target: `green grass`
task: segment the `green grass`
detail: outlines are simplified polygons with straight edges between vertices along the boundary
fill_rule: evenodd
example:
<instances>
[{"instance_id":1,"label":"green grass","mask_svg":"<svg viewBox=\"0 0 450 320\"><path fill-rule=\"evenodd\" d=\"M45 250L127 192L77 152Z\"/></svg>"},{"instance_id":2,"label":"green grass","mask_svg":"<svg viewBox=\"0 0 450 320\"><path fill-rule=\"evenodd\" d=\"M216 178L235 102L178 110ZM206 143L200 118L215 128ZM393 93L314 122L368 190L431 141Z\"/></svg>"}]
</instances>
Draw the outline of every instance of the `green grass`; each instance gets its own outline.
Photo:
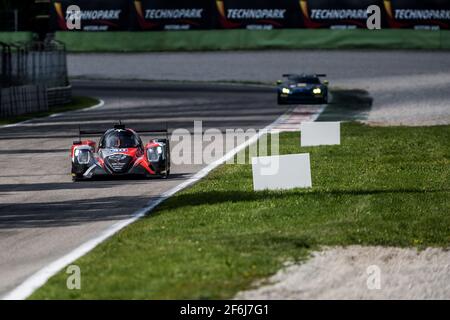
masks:
<instances>
[{"instance_id":1,"label":"green grass","mask_svg":"<svg viewBox=\"0 0 450 320\"><path fill-rule=\"evenodd\" d=\"M48 111L44 112L38 112L21 115L7 118L0 118L0 125L9 124L20 122L32 119L34 118L45 117L55 113L59 113L63 112L76 110L85 108L93 106L99 103L99 100L94 98L81 96L74 96L71 103L52 107L50 107Z\"/></svg>"},{"instance_id":2,"label":"green grass","mask_svg":"<svg viewBox=\"0 0 450 320\"><path fill-rule=\"evenodd\" d=\"M378 49L450 49L450 31L446 30L434 31L406 29L393 29L371 30L362 29L342 30L316 29L277 29L260 31L256 30L235 29L231 30L200 30L178 31L148 31L136 32L132 31L90 32L76 32L64 31L56 32L56 39L64 42L68 51L73 52L140 52L163 51L253 50L276 49L357 49L361 48Z\"/></svg>"},{"instance_id":3,"label":"green grass","mask_svg":"<svg viewBox=\"0 0 450 320\"><path fill-rule=\"evenodd\" d=\"M20 31L18 32L4 31L0 31L0 42L10 43L25 42L31 41L33 38L33 34L30 32L24 32Z\"/></svg>"},{"instance_id":4,"label":"green grass","mask_svg":"<svg viewBox=\"0 0 450 320\"><path fill-rule=\"evenodd\" d=\"M194 186L179 193L159 206L152 214L126 228L74 263L81 267L82 290L66 290L66 275L62 270L30 298L68 299L77 298L189 299L231 298L239 290L249 288L254 281L268 276L277 271L285 261L298 261L306 258L311 251L325 245L373 245L423 248L429 246L450 247L450 126L420 127L370 127L355 123L345 123L342 127L342 145L299 148L299 133L287 133L280 136L281 154L311 152L313 188L279 192L252 192L251 165L223 165Z\"/></svg>"},{"instance_id":5,"label":"green grass","mask_svg":"<svg viewBox=\"0 0 450 320\"><path fill-rule=\"evenodd\" d=\"M62 31L56 32L56 39L65 43L68 51L75 52L138 52L161 51L195 51L218 50L253 50L276 49L357 49L361 48L376 49L403 49L450 50L450 30L433 31L406 29L393 29L371 30L362 29L342 30L316 29L277 29L260 31L256 30L234 29L232 30L201 30L179 31L142 31L78 32ZM0 32L0 41L7 42L30 41L34 35L30 32Z\"/></svg>"}]
</instances>

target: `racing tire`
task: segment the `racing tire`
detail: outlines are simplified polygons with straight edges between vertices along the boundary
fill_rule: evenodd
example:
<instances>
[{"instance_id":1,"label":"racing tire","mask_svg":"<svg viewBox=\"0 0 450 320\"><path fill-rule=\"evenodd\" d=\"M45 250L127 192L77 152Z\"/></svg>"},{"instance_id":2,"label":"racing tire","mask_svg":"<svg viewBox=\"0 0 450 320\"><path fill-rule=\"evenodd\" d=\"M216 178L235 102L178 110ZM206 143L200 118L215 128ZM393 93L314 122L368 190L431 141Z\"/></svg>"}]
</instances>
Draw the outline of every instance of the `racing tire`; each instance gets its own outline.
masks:
<instances>
[{"instance_id":1,"label":"racing tire","mask_svg":"<svg viewBox=\"0 0 450 320\"><path fill-rule=\"evenodd\" d=\"M81 174L74 174L76 175L72 176L72 181L75 182L79 181L83 179L83 175Z\"/></svg>"},{"instance_id":2,"label":"racing tire","mask_svg":"<svg viewBox=\"0 0 450 320\"><path fill-rule=\"evenodd\" d=\"M170 169L165 172L165 173L160 176L162 180L163 179L167 179L169 177L170 173Z\"/></svg>"},{"instance_id":3,"label":"racing tire","mask_svg":"<svg viewBox=\"0 0 450 320\"><path fill-rule=\"evenodd\" d=\"M162 138L163 139L159 138L161 139L155 139L152 141L164 143L168 148L170 151L169 141L168 139ZM169 169L163 174L161 174L158 176L162 179L167 179L170 174L170 169ZM168 154L169 160L170 158L170 154Z\"/></svg>"}]
</instances>

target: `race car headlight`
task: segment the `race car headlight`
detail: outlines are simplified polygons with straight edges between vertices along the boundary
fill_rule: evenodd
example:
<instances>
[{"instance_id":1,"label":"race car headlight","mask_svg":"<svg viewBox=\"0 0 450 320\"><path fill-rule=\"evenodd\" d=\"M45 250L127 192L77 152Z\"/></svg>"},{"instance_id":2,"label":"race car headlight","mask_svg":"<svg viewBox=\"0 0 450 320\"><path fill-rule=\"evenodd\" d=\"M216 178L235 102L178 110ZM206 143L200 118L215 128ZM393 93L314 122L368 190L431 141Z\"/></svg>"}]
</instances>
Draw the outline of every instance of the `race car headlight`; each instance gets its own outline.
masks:
<instances>
[{"instance_id":1,"label":"race car headlight","mask_svg":"<svg viewBox=\"0 0 450 320\"><path fill-rule=\"evenodd\" d=\"M147 157L148 161L153 162L157 162L159 159L161 153L159 151L158 153L158 148L162 148L160 147L152 147L147 150ZM161 151L162 153L162 150Z\"/></svg>"},{"instance_id":2,"label":"race car headlight","mask_svg":"<svg viewBox=\"0 0 450 320\"><path fill-rule=\"evenodd\" d=\"M159 157L158 153L157 152L157 148L149 148L147 151L147 157L150 162L154 162L158 161Z\"/></svg>"},{"instance_id":3,"label":"race car headlight","mask_svg":"<svg viewBox=\"0 0 450 320\"><path fill-rule=\"evenodd\" d=\"M314 94L321 94L322 90L319 88L314 88L313 91Z\"/></svg>"},{"instance_id":4,"label":"race car headlight","mask_svg":"<svg viewBox=\"0 0 450 320\"><path fill-rule=\"evenodd\" d=\"M290 92L290 89L286 88L282 88L282 93L287 94L291 93Z\"/></svg>"},{"instance_id":5,"label":"race car headlight","mask_svg":"<svg viewBox=\"0 0 450 320\"><path fill-rule=\"evenodd\" d=\"M75 152L75 156L79 164L89 164L90 160L90 154L89 150L81 149L76 149Z\"/></svg>"}]
</instances>

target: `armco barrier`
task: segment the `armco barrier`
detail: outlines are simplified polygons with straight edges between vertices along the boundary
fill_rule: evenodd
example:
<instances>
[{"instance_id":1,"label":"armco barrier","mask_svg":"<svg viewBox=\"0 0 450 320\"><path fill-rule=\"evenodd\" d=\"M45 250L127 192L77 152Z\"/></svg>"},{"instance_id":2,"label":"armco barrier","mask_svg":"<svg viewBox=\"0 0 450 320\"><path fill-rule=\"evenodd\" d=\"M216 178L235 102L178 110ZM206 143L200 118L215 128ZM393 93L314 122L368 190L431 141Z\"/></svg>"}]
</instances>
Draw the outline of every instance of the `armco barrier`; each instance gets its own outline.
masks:
<instances>
[{"instance_id":1,"label":"armco barrier","mask_svg":"<svg viewBox=\"0 0 450 320\"><path fill-rule=\"evenodd\" d=\"M65 46L59 42L52 39L47 39L43 42L11 43L6 43L0 42L0 86L1 90L0 97L0 118L16 116L28 113L47 111L49 107L69 103L71 100L71 87L68 82Z\"/></svg>"},{"instance_id":2,"label":"armco barrier","mask_svg":"<svg viewBox=\"0 0 450 320\"><path fill-rule=\"evenodd\" d=\"M14 116L30 113L41 112L48 111L47 94L45 86L35 85L26 85L22 86L17 86L6 88L0 88L0 118L4 118Z\"/></svg>"},{"instance_id":3,"label":"armco barrier","mask_svg":"<svg viewBox=\"0 0 450 320\"><path fill-rule=\"evenodd\" d=\"M72 94L72 89L71 85L67 85L69 86L60 87L56 87L48 88L47 91L47 95L48 105L49 107L54 106L56 106L66 104L71 102Z\"/></svg>"},{"instance_id":4,"label":"armco barrier","mask_svg":"<svg viewBox=\"0 0 450 320\"><path fill-rule=\"evenodd\" d=\"M71 85L60 87L47 88L41 85L26 85L22 86L16 86L0 89L0 118L22 115L22 114L48 111L49 107L66 104L71 102L72 94L72 89Z\"/></svg>"},{"instance_id":5,"label":"armco barrier","mask_svg":"<svg viewBox=\"0 0 450 320\"><path fill-rule=\"evenodd\" d=\"M19 86L21 85L32 84L46 85L48 87L56 87L68 84L67 68L66 61L66 53L64 45L57 41L52 41L42 42L14 43L8 43L0 42L0 62L1 70L0 87Z\"/></svg>"}]
</instances>

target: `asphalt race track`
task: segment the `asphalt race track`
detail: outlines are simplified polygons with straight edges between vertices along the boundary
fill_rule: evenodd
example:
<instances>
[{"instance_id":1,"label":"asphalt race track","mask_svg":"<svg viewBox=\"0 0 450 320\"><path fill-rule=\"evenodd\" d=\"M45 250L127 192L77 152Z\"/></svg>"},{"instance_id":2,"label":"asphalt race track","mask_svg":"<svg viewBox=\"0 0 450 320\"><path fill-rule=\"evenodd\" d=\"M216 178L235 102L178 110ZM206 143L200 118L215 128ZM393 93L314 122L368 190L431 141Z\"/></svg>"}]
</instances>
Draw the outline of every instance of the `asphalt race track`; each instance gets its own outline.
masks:
<instances>
[{"instance_id":1,"label":"asphalt race track","mask_svg":"<svg viewBox=\"0 0 450 320\"><path fill-rule=\"evenodd\" d=\"M144 180L140 179L89 181L72 183L70 173L70 147L78 132L78 125L85 129L104 129L120 119L130 127L140 129L162 129L166 120L170 131L177 128L193 128L193 120L203 120L203 128L263 128L288 110L288 106L277 106L273 88L252 86L158 83L148 82L74 81L74 95L92 96L104 100L105 105L97 109L71 112L55 117L41 118L22 125L0 129L0 269L0 296L10 291L33 273L92 238L105 229L121 219L128 218L134 212L145 205L150 199L177 185L199 170L204 165L186 165L172 166L171 177L166 180L158 179ZM144 136L144 142L150 137Z\"/></svg>"},{"instance_id":2,"label":"asphalt race track","mask_svg":"<svg viewBox=\"0 0 450 320\"><path fill-rule=\"evenodd\" d=\"M164 52L125 54L99 53L69 54L68 59L69 74L73 77L96 79L122 79L218 81L250 81L273 82L280 78L282 73L292 73L309 72L326 73L331 86L349 89L362 89L368 91L373 98L373 105L367 120L373 124L392 125L433 125L450 123L450 56L447 51L407 50L260 50L260 51Z\"/></svg>"}]
</instances>

